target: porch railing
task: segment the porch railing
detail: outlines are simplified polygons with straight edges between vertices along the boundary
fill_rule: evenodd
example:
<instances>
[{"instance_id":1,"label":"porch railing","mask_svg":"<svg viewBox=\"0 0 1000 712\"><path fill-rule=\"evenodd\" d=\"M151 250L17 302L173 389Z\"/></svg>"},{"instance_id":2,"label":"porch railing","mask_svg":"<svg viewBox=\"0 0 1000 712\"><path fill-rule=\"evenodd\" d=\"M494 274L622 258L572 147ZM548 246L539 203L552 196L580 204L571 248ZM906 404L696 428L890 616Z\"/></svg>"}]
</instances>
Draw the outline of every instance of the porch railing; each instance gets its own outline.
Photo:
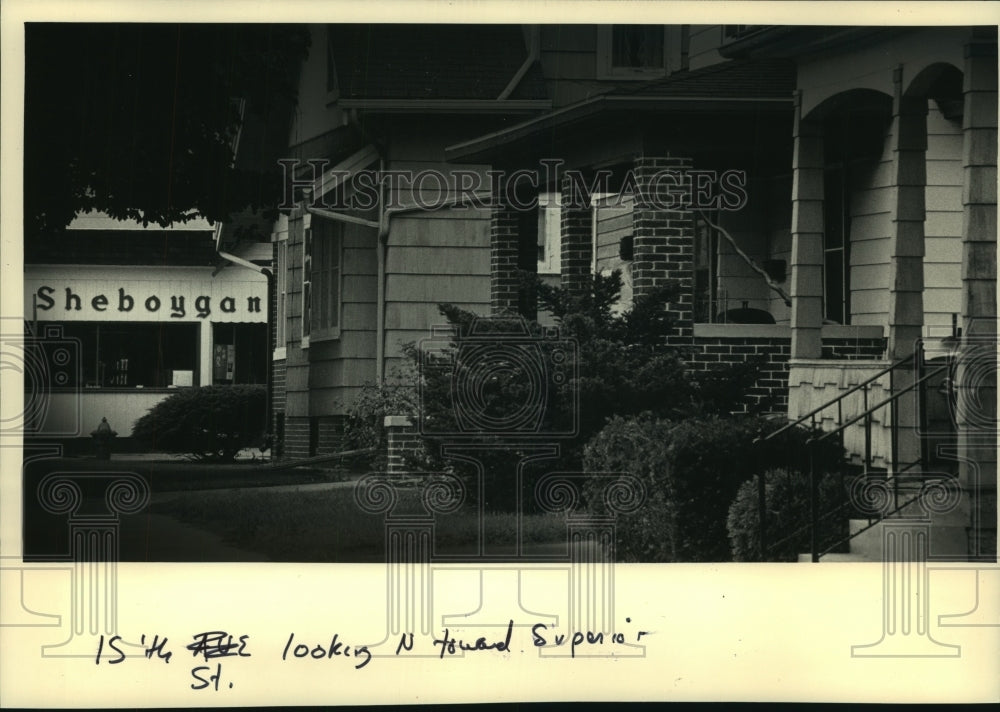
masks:
<instances>
[{"instance_id":1,"label":"porch railing","mask_svg":"<svg viewBox=\"0 0 1000 712\"><path fill-rule=\"evenodd\" d=\"M757 442L767 442L792 429L808 423L813 432L831 409L836 409L836 419L833 428L814 435L807 441L810 513L808 524L784 535L774 542L767 541L767 509L765 479L762 473L758 478L759 547L761 560L768 560L768 553L809 528L811 558L813 562L888 518L897 514L924 496L924 489L900 503L900 475L918 467L925 468L931 460L927 399L927 387L929 382L952 369L949 356L941 366L927 368L922 344L918 344L913 355L897 361L765 437L759 438ZM862 477L870 478L876 475L873 465L872 429L875 424L874 415L882 409L888 410L889 454L886 460L885 476L890 477L893 490L893 506L891 510L867 517L868 525L822 548L820 544L820 527L827 519L845 514L849 505L844 496L846 461L838 467L840 503L828 512L820 512L819 482L821 473L817 459L817 449L820 444L837 437L843 447L845 430L859 424L863 430ZM900 397L916 391L916 410L912 424L917 427L917 456L913 461L901 462L900 436ZM861 412L844 420L844 400L861 393ZM887 376L890 395L874 404L870 402L875 385L884 387L881 380ZM912 369L912 382L899 386L897 373L905 369Z\"/></svg>"}]
</instances>

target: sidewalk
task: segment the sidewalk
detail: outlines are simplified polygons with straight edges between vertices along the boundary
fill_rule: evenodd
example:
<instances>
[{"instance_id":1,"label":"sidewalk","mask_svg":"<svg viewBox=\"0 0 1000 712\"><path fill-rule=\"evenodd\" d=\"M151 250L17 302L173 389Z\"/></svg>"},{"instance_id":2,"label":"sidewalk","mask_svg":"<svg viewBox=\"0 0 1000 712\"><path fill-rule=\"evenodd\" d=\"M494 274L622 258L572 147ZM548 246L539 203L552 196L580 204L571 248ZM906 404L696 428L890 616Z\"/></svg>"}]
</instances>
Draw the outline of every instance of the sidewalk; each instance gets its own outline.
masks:
<instances>
[{"instance_id":1,"label":"sidewalk","mask_svg":"<svg viewBox=\"0 0 1000 712\"><path fill-rule=\"evenodd\" d=\"M123 516L120 520L119 540L120 544L119 553L121 561L136 562L254 562L269 561L265 555L240 549L226 544L221 537L211 532L177 521L170 516L147 513L130 516Z\"/></svg>"}]
</instances>

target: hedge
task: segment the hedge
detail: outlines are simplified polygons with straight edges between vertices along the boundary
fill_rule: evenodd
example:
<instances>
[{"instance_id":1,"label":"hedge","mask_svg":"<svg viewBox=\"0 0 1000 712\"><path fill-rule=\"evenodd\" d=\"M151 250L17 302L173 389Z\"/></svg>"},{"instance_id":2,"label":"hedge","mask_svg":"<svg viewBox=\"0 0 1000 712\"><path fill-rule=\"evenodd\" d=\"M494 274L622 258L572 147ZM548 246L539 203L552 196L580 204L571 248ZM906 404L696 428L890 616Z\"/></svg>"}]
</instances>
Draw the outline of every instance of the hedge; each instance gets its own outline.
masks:
<instances>
[{"instance_id":1,"label":"hedge","mask_svg":"<svg viewBox=\"0 0 1000 712\"><path fill-rule=\"evenodd\" d=\"M132 435L140 444L152 451L187 454L198 459L230 461L244 448L263 445L266 428L266 388L258 385L221 385L181 389L156 405L134 424Z\"/></svg>"}]
</instances>

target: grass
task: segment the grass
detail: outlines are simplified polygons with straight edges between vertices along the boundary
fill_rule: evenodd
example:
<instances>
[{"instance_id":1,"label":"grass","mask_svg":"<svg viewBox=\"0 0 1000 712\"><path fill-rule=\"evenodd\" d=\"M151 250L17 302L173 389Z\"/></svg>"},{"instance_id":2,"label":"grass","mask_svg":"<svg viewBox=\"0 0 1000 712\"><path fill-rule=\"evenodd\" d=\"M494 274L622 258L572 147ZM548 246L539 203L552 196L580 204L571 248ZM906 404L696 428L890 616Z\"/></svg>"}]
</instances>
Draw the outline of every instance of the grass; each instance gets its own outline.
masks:
<instances>
[{"instance_id":1,"label":"grass","mask_svg":"<svg viewBox=\"0 0 1000 712\"><path fill-rule=\"evenodd\" d=\"M258 487L344 481L370 469L369 463L359 458L349 461L283 469L272 468L265 462L214 463L178 460L138 460L114 459L103 461L90 458L55 458L36 461L27 467L26 482L30 483L50 471L91 472L135 472L145 479L153 493L240 487Z\"/></svg>"},{"instance_id":2,"label":"grass","mask_svg":"<svg viewBox=\"0 0 1000 712\"><path fill-rule=\"evenodd\" d=\"M220 492L180 493L166 501L154 504L152 511L219 534L227 544L263 554L276 561L305 562L380 562L385 560L385 527L383 515L367 514L355 504L351 486L325 490L301 492L232 491ZM474 555L479 532L479 518L475 512L461 511L437 517L435 532L435 553ZM522 518L523 541L529 545L559 544L566 541L566 521L558 515L527 515ZM491 551L514 553L518 517L511 513L494 513L483 517L484 540ZM416 500L416 494L407 493L402 496Z\"/></svg>"}]
</instances>

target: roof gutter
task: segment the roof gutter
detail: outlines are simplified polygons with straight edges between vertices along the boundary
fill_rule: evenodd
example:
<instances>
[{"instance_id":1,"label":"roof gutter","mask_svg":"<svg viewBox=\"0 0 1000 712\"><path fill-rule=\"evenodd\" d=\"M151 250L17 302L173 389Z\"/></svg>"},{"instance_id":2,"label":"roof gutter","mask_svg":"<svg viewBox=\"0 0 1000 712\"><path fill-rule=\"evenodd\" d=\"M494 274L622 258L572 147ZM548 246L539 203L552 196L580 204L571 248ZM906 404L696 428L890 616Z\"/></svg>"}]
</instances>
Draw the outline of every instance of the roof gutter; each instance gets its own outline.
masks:
<instances>
[{"instance_id":1,"label":"roof gutter","mask_svg":"<svg viewBox=\"0 0 1000 712\"><path fill-rule=\"evenodd\" d=\"M340 99L337 103L342 109L361 109L371 113L526 113L534 113L540 110L551 109L551 100L519 99L383 99Z\"/></svg>"},{"instance_id":2,"label":"roof gutter","mask_svg":"<svg viewBox=\"0 0 1000 712\"><path fill-rule=\"evenodd\" d=\"M511 144L547 129L559 127L588 118L605 110L625 111L630 110L655 110L681 112L744 110L751 106L759 108L792 106L793 97L744 97L600 95L528 120L513 126L467 141L445 147L445 154L448 160L475 159L483 152Z\"/></svg>"}]
</instances>

